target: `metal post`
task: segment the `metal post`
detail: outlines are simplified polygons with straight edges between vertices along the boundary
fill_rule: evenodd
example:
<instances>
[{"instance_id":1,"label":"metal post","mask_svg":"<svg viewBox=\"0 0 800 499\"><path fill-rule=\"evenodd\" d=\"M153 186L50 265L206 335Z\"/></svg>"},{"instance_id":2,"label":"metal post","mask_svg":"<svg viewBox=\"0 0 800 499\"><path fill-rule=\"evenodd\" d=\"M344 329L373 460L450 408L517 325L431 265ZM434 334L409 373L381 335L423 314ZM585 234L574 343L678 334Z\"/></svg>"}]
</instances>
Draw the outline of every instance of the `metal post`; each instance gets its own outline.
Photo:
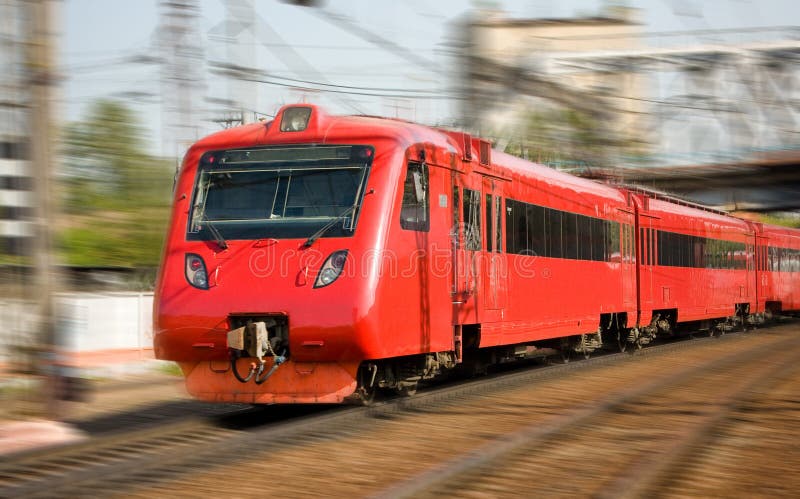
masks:
<instances>
[{"instance_id":1,"label":"metal post","mask_svg":"<svg viewBox=\"0 0 800 499\"><path fill-rule=\"evenodd\" d=\"M54 226L55 200L53 185L53 149L54 141L51 108L53 100L52 92L56 82L53 45L52 12L54 2L50 0L27 0L28 21L30 25L27 49L27 73L30 92L30 125L31 165L35 182L35 205L34 236L32 246L35 269L34 289L37 302L37 313L36 330L38 334L40 355L35 368L47 385L41 392L44 396L43 412L52 418L58 417L56 375L57 334L54 295L58 280L53 256L52 235Z\"/></svg>"}]
</instances>

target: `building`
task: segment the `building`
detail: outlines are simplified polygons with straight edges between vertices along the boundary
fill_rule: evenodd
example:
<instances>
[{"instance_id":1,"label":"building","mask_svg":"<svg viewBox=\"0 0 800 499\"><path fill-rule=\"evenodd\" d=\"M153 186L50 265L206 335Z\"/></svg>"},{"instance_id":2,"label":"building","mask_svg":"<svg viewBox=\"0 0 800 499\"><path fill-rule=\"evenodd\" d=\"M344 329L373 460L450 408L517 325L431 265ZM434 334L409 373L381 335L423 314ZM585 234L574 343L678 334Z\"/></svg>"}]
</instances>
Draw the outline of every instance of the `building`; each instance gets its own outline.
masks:
<instances>
[{"instance_id":1,"label":"building","mask_svg":"<svg viewBox=\"0 0 800 499\"><path fill-rule=\"evenodd\" d=\"M548 120L562 112L571 111L602 125L603 137L597 137L607 144L623 147L640 146L648 141L640 127L644 75L624 65L610 70L606 64L601 70L583 62L570 63L569 58L574 55L599 54L633 51L640 45L641 25L635 21L636 9L612 8L604 16L568 19L510 19L496 11L480 11L459 28L462 38L460 64L462 75L463 106L460 114L464 126L485 135L501 137L505 140L531 140L530 136L537 133L525 124L532 114ZM562 138L569 143L568 130L559 130L548 130L550 141Z\"/></svg>"},{"instance_id":2,"label":"building","mask_svg":"<svg viewBox=\"0 0 800 499\"><path fill-rule=\"evenodd\" d=\"M0 66L3 70L0 74L0 258L30 254L29 243L34 231L32 222L34 201L34 185L29 158L29 97L27 93L25 57L24 2L9 0L1 0L0 5Z\"/></svg>"}]
</instances>

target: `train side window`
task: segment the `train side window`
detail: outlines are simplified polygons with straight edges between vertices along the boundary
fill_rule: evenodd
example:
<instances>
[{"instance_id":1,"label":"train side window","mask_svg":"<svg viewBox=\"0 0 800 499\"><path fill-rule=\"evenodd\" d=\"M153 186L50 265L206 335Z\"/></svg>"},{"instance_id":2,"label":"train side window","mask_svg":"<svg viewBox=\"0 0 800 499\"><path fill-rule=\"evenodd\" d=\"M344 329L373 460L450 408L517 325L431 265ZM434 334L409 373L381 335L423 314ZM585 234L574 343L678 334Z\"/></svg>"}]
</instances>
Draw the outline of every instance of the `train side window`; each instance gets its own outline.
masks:
<instances>
[{"instance_id":1,"label":"train side window","mask_svg":"<svg viewBox=\"0 0 800 499\"><path fill-rule=\"evenodd\" d=\"M633 242L632 232L633 226L626 224L624 225L625 241L625 263L633 263L633 249L632 240Z\"/></svg>"},{"instance_id":2,"label":"train side window","mask_svg":"<svg viewBox=\"0 0 800 499\"><path fill-rule=\"evenodd\" d=\"M581 215L577 215L578 247L578 259L583 260L592 260L592 218Z\"/></svg>"},{"instance_id":3,"label":"train side window","mask_svg":"<svg viewBox=\"0 0 800 499\"><path fill-rule=\"evenodd\" d=\"M650 249L649 247L650 255L649 257L650 261L650 265L656 265L656 257L657 259L656 250L656 229L649 229L650 235L649 234L650 240Z\"/></svg>"},{"instance_id":4,"label":"train side window","mask_svg":"<svg viewBox=\"0 0 800 499\"><path fill-rule=\"evenodd\" d=\"M639 237L639 243L638 248L641 260L640 263L644 265L647 264L646 255L646 247L645 243L646 237L645 239L646 228L640 228Z\"/></svg>"},{"instance_id":5,"label":"train side window","mask_svg":"<svg viewBox=\"0 0 800 499\"><path fill-rule=\"evenodd\" d=\"M527 227L527 248L528 254L539 256L547 256L546 221L546 217L548 209L540 206L532 205L526 205Z\"/></svg>"},{"instance_id":6,"label":"train side window","mask_svg":"<svg viewBox=\"0 0 800 499\"><path fill-rule=\"evenodd\" d=\"M492 252L493 236L493 228L492 205L492 194L486 194L486 202L485 206L486 212L486 248L487 252Z\"/></svg>"},{"instance_id":7,"label":"train side window","mask_svg":"<svg viewBox=\"0 0 800 499\"><path fill-rule=\"evenodd\" d=\"M698 268L703 268L705 265L704 259L705 243L705 239L697 236L693 236L693 267Z\"/></svg>"},{"instance_id":8,"label":"train side window","mask_svg":"<svg viewBox=\"0 0 800 499\"><path fill-rule=\"evenodd\" d=\"M456 248L460 247L460 223L459 219L460 207L460 199L459 186L453 185L452 207L453 211L453 226L451 236L453 239Z\"/></svg>"},{"instance_id":9,"label":"train side window","mask_svg":"<svg viewBox=\"0 0 800 499\"><path fill-rule=\"evenodd\" d=\"M777 259L776 248L774 247L769 247L769 255L768 262L769 270L773 272L777 270L776 265Z\"/></svg>"},{"instance_id":10,"label":"train side window","mask_svg":"<svg viewBox=\"0 0 800 499\"><path fill-rule=\"evenodd\" d=\"M577 214L568 212L564 212L562 218L563 251L564 252L563 257L569 259L577 259L579 251L578 250L578 227Z\"/></svg>"},{"instance_id":11,"label":"train side window","mask_svg":"<svg viewBox=\"0 0 800 499\"><path fill-rule=\"evenodd\" d=\"M495 196L494 199L495 237L495 252L499 253L502 252L502 219L501 215L502 211L502 205L500 196Z\"/></svg>"},{"instance_id":12,"label":"train side window","mask_svg":"<svg viewBox=\"0 0 800 499\"><path fill-rule=\"evenodd\" d=\"M404 187L401 211L400 224L403 229L427 232L429 229L429 195L428 172L427 164L423 163L409 162Z\"/></svg>"},{"instance_id":13,"label":"train side window","mask_svg":"<svg viewBox=\"0 0 800 499\"><path fill-rule=\"evenodd\" d=\"M621 230L620 223L615 221L606 221L605 224L606 237L605 258L606 261L619 262L621 261L621 245L620 241L621 237Z\"/></svg>"},{"instance_id":14,"label":"train side window","mask_svg":"<svg viewBox=\"0 0 800 499\"><path fill-rule=\"evenodd\" d=\"M525 237L524 233L520 236L516 218L520 211L521 203L507 198L506 205L506 253L515 254L519 253L517 240L521 237ZM525 230L524 224L522 224L522 230Z\"/></svg>"},{"instance_id":15,"label":"train side window","mask_svg":"<svg viewBox=\"0 0 800 499\"><path fill-rule=\"evenodd\" d=\"M463 202L463 216L465 247L468 250L477 251L481 249L481 192L465 188L463 190L464 197Z\"/></svg>"},{"instance_id":16,"label":"train side window","mask_svg":"<svg viewBox=\"0 0 800 499\"><path fill-rule=\"evenodd\" d=\"M546 256L554 258L563 258L562 241L562 212L554 209L547 209L547 246L548 252Z\"/></svg>"},{"instance_id":17,"label":"train side window","mask_svg":"<svg viewBox=\"0 0 800 499\"><path fill-rule=\"evenodd\" d=\"M591 224L592 260L597 261L608 261L607 248L607 234L609 221L607 222L601 219L591 218Z\"/></svg>"}]
</instances>

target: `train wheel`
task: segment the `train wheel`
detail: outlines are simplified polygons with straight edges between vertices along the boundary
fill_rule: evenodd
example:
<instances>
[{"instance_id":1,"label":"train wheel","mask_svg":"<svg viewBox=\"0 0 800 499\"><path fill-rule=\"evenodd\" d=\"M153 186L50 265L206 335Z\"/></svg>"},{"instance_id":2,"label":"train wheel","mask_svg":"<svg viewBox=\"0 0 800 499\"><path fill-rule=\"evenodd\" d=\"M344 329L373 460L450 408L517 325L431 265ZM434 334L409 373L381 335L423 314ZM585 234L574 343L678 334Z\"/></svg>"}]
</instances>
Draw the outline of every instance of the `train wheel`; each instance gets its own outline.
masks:
<instances>
[{"instance_id":1,"label":"train wheel","mask_svg":"<svg viewBox=\"0 0 800 499\"><path fill-rule=\"evenodd\" d=\"M621 332L617 331L617 341L619 352L624 353L627 349L628 344L627 339L627 337L624 337Z\"/></svg>"},{"instance_id":2,"label":"train wheel","mask_svg":"<svg viewBox=\"0 0 800 499\"><path fill-rule=\"evenodd\" d=\"M573 351L568 340L562 340L560 344L559 352L562 363L566 364L570 362L572 355Z\"/></svg>"},{"instance_id":3,"label":"train wheel","mask_svg":"<svg viewBox=\"0 0 800 499\"><path fill-rule=\"evenodd\" d=\"M360 401L362 406L368 406L372 405L376 397L377 389L373 387L374 388L366 389L362 388L360 394Z\"/></svg>"},{"instance_id":4,"label":"train wheel","mask_svg":"<svg viewBox=\"0 0 800 499\"><path fill-rule=\"evenodd\" d=\"M396 390L397 394L406 397L410 397L416 394L418 387L418 382L402 382L398 384Z\"/></svg>"},{"instance_id":5,"label":"train wheel","mask_svg":"<svg viewBox=\"0 0 800 499\"><path fill-rule=\"evenodd\" d=\"M358 374L358 386L356 392L358 400L362 405L367 406L372 404L376 398L376 394L378 391L378 384L375 378L378 370L377 365L371 364L365 364L360 366Z\"/></svg>"},{"instance_id":6,"label":"train wheel","mask_svg":"<svg viewBox=\"0 0 800 499\"><path fill-rule=\"evenodd\" d=\"M580 339L581 343L580 345L580 349L584 359L588 360L591 356L593 349L588 348L589 340L587 334L582 334Z\"/></svg>"}]
</instances>

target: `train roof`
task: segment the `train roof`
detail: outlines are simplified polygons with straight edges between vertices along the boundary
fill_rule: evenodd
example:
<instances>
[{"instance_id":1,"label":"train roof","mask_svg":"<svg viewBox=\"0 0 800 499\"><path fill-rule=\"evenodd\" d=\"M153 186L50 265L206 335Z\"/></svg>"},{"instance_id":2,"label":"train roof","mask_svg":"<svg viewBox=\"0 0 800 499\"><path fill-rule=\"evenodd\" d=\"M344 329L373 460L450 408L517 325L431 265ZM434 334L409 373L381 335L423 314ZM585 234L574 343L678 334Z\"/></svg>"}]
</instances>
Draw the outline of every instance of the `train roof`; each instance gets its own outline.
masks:
<instances>
[{"instance_id":1,"label":"train roof","mask_svg":"<svg viewBox=\"0 0 800 499\"><path fill-rule=\"evenodd\" d=\"M463 159L474 158L474 164L481 164L482 145L490 142L462 132L427 126L399 119L364 115L329 115L321 108L309 103L283 106L272 121L264 121L223 130L201 139L191 147L203 149L246 147L261 143L270 144L309 142L325 143L364 138L364 140L386 138L410 146L416 144L431 145L456 155ZM593 196L617 203L626 204L626 191L650 198L650 210L679 215L686 215L739 227L746 226L748 222L725 212L667 194L638 186L606 184L566 173L492 149L484 167L488 173L553 192L570 191L579 196ZM301 130L286 129L286 120L299 113L306 119ZM769 230L780 233L783 228L787 236L799 234L794 230L771 225Z\"/></svg>"},{"instance_id":2,"label":"train roof","mask_svg":"<svg viewBox=\"0 0 800 499\"><path fill-rule=\"evenodd\" d=\"M625 196L620 190L610 185L579 177L559 171L545 165L532 162L498 151L492 150L492 161L499 167L508 171L511 176L517 180L523 182L534 180L542 186L552 190L567 189L580 196L592 195L605 198L621 203L625 203Z\"/></svg>"}]
</instances>

